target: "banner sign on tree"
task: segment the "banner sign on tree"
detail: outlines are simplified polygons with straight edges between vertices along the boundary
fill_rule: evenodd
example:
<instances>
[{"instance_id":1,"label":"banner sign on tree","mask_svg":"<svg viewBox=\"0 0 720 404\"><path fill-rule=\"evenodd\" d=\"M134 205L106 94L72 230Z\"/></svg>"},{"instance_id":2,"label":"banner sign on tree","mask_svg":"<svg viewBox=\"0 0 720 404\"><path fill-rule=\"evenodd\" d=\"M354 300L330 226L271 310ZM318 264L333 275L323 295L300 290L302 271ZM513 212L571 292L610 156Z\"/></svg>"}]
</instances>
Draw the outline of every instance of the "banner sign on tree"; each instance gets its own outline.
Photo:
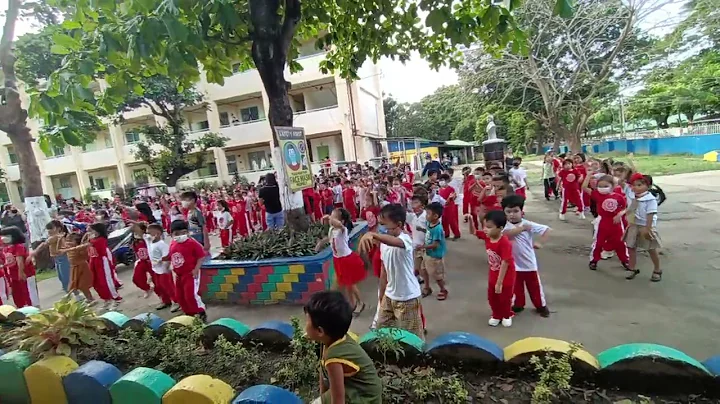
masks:
<instances>
[{"instance_id":1,"label":"banner sign on tree","mask_svg":"<svg viewBox=\"0 0 720 404\"><path fill-rule=\"evenodd\" d=\"M283 163L288 181L288 186L293 193L304 189L313 187L313 177L309 161L307 145L303 128L289 127L275 127L280 146L282 163Z\"/></svg>"}]
</instances>

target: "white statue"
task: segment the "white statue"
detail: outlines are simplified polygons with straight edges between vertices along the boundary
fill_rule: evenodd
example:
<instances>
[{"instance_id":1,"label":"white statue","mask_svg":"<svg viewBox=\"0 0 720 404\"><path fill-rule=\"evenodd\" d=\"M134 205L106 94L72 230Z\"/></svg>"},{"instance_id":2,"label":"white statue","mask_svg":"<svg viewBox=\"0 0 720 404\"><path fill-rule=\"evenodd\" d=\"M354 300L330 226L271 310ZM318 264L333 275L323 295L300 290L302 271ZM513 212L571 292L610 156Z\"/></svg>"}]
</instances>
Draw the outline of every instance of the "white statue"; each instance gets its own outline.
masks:
<instances>
[{"instance_id":1,"label":"white statue","mask_svg":"<svg viewBox=\"0 0 720 404\"><path fill-rule=\"evenodd\" d=\"M486 128L487 140L493 140L497 139L496 130L496 126L494 122L494 118L491 114L488 117L488 123Z\"/></svg>"},{"instance_id":2,"label":"white statue","mask_svg":"<svg viewBox=\"0 0 720 404\"><path fill-rule=\"evenodd\" d=\"M51 220L48 207L44 196L40 196L36 197L26 197L25 200L26 215L31 242L41 241L47 238L48 234L45 227Z\"/></svg>"}]
</instances>

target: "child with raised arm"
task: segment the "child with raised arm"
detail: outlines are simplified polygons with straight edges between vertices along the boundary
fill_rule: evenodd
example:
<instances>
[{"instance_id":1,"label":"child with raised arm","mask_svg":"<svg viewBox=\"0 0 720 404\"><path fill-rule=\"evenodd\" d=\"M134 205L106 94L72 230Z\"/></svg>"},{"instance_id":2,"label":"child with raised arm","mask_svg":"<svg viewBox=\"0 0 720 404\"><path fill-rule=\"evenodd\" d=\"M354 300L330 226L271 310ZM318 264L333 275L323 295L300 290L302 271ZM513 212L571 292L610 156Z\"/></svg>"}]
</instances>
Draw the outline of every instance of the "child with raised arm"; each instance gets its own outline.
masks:
<instances>
[{"instance_id":1,"label":"child with raised arm","mask_svg":"<svg viewBox=\"0 0 720 404\"><path fill-rule=\"evenodd\" d=\"M319 381L321 396L312 404L364 403L369 404L382 404L382 383L372 361L363 348L347 335L352 319L352 309L341 293L334 291L322 291L313 294L304 308L306 324L305 329L308 339L322 343L321 367L319 374ZM326 388L325 379L330 383Z\"/></svg>"},{"instance_id":2,"label":"child with raised arm","mask_svg":"<svg viewBox=\"0 0 720 404\"><path fill-rule=\"evenodd\" d=\"M540 249L547 240L551 229L547 226L526 220L523 217L525 198L517 194L505 197L501 203L508 221L502 232L512 241L512 250L516 268L516 277L514 291L513 310L516 314L524 310L526 288L537 313L544 317L549 317L550 312L547 306L543 289L539 276L537 259L534 249ZM533 240L533 235L541 235L537 242Z\"/></svg>"},{"instance_id":3,"label":"child with raised arm","mask_svg":"<svg viewBox=\"0 0 720 404\"><path fill-rule=\"evenodd\" d=\"M375 243L379 244L382 264L380 280L380 286L377 328L392 327L404 329L415 334L424 341L424 330L420 302L421 292L419 283L414 274L413 244L410 235L403 231L406 225L406 212L404 207L398 204L388 204L381 209L380 222L386 230L385 234L369 232L364 235L360 242L359 250L365 252L370 251Z\"/></svg>"},{"instance_id":4,"label":"child with raised arm","mask_svg":"<svg viewBox=\"0 0 720 404\"><path fill-rule=\"evenodd\" d=\"M503 327L511 327L514 314L512 306L516 274L512 245L507 236L502 234L507 221L504 211L489 211L484 218L484 227L481 231L476 229L472 220L468 220L470 233L485 241L489 267L487 298L491 309L491 316L488 321L488 325L495 327L502 323Z\"/></svg>"}]
</instances>

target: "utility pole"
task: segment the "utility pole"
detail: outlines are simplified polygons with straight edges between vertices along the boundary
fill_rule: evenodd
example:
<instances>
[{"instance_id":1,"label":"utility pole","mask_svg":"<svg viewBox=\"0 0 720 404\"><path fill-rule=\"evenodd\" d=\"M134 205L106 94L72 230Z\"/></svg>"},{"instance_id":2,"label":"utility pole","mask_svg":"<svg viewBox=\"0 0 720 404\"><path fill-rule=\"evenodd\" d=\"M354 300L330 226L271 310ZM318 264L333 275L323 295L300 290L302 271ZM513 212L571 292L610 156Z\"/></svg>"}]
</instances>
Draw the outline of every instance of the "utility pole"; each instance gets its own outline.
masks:
<instances>
[{"instance_id":1,"label":"utility pole","mask_svg":"<svg viewBox=\"0 0 720 404\"><path fill-rule=\"evenodd\" d=\"M620 106L620 113L621 133L623 138L625 138L625 118L624 101L622 96L619 96Z\"/></svg>"}]
</instances>

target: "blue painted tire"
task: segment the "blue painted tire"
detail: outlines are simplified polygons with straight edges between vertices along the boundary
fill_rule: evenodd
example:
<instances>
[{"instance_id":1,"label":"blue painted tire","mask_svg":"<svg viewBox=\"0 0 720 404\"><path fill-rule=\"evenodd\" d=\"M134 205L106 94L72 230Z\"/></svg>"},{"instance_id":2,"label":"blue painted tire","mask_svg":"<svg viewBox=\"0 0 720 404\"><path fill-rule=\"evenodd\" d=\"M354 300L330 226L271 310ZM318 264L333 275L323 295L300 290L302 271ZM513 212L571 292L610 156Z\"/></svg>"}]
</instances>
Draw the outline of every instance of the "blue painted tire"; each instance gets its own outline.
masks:
<instances>
[{"instance_id":1,"label":"blue painted tire","mask_svg":"<svg viewBox=\"0 0 720 404\"><path fill-rule=\"evenodd\" d=\"M709 358L702 363L708 371L717 377L720 376L720 355L718 355L713 357Z\"/></svg>"},{"instance_id":2,"label":"blue painted tire","mask_svg":"<svg viewBox=\"0 0 720 404\"><path fill-rule=\"evenodd\" d=\"M100 361L91 361L84 364L63 378L63 385L68 400L68 404L82 404L91 402L95 404L111 404L112 401L109 390L110 386L122 377L122 372L114 366L108 363Z\"/></svg>"},{"instance_id":3,"label":"blue painted tire","mask_svg":"<svg viewBox=\"0 0 720 404\"><path fill-rule=\"evenodd\" d=\"M302 400L298 396L291 392L276 386L268 385L256 385L245 390L236 397L232 402L232 404L302 404Z\"/></svg>"},{"instance_id":4,"label":"blue painted tire","mask_svg":"<svg viewBox=\"0 0 720 404\"><path fill-rule=\"evenodd\" d=\"M143 331L146 326L156 332L158 331L160 327L165 321L158 316L152 313L142 313L130 319L123 325L122 329L131 329L139 332Z\"/></svg>"},{"instance_id":5,"label":"blue painted tire","mask_svg":"<svg viewBox=\"0 0 720 404\"><path fill-rule=\"evenodd\" d=\"M246 337L251 340L262 342L262 343L274 345L287 344L292 340L294 329L290 323L279 321L267 321L254 328L248 333Z\"/></svg>"},{"instance_id":6,"label":"blue painted tire","mask_svg":"<svg viewBox=\"0 0 720 404\"><path fill-rule=\"evenodd\" d=\"M472 363L493 363L502 362L504 359L503 349L493 342L476 335L464 332L450 332L441 335L430 342L426 347L426 352L438 361L449 363L465 362Z\"/></svg>"}]
</instances>

